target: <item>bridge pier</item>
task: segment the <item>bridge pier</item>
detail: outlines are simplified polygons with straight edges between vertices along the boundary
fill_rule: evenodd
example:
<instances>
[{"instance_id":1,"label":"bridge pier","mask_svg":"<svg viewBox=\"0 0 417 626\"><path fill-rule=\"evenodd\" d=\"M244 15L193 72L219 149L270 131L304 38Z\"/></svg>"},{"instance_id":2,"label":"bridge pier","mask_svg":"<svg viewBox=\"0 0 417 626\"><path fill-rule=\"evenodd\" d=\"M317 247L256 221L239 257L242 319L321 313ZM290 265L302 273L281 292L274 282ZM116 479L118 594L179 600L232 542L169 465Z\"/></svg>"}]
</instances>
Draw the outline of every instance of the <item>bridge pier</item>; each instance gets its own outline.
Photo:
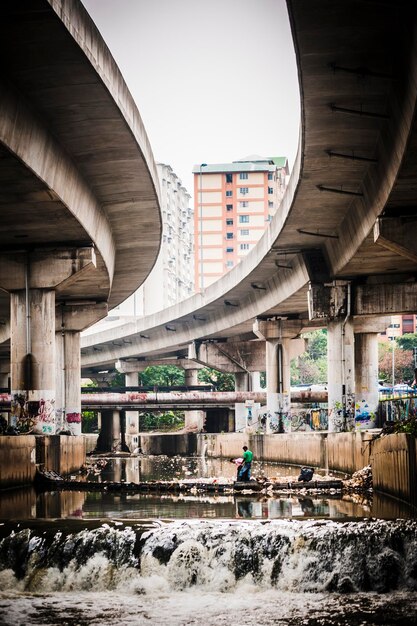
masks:
<instances>
[{"instance_id":1,"label":"bridge pier","mask_svg":"<svg viewBox=\"0 0 417 626\"><path fill-rule=\"evenodd\" d=\"M199 432L203 430L206 418L206 412L199 410L184 411L185 419L185 429L188 431L194 431ZM183 364L185 375L185 386L194 386L198 385L198 372L201 367L200 366L196 368L196 364L190 361L190 366Z\"/></svg>"},{"instance_id":2,"label":"bridge pier","mask_svg":"<svg viewBox=\"0 0 417 626\"><path fill-rule=\"evenodd\" d=\"M279 319L272 321L256 320L253 329L255 334L266 341L266 363L267 409L269 424L266 429L275 432L289 432L291 428L291 403L290 380L291 340L297 337L302 327L302 322L298 320L283 320Z\"/></svg>"},{"instance_id":3,"label":"bridge pier","mask_svg":"<svg viewBox=\"0 0 417 626\"><path fill-rule=\"evenodd\" d=\"M139 415L139 410L127 410L125 413L125 442L131 451L135 450L138 446L140 428ZM138 386L138 371L135 372L125 372L125 386Z\"/></svg>"},{"instance_id":4,"label":"bridge pier","mask_svg":"<svg viewBox=\"0 0 417 626\"><path fill-rule=\"evenodd\" d=\"M120 410L101 410L101 428L96 448L97 452L109 452L120 449L121 441L121 429Z\"/></svg>"}]
</instances>

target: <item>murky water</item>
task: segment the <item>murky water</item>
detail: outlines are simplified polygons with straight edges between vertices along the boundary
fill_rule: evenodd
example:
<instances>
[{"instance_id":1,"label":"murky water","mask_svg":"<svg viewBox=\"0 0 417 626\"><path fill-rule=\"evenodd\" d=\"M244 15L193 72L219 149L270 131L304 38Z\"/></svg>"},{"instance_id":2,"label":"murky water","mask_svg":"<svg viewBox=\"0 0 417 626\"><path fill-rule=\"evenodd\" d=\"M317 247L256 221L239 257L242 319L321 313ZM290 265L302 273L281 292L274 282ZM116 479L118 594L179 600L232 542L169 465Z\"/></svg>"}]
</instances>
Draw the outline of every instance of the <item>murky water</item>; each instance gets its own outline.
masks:
<instances>
[{"instance_id":1,"label":"murky water","mask_svg":"<svg viewBox=\"0 0 417 626\"><path fill-rule=\"evenodd\" d=\"M11 626L158 625L183 626L202 623L206 626L237 626L250 621L259 626L344 626L417 625L417 520L413 511L395 501L374 496L371 503L358 497L341 498L317 494L284 494L279 496L182 494L166 495L65 492L36 493L32 488L1 493L0 507L0 563L0 625ZM99 481L135 481L198 478L234 479L235 467L228 461L191 458L143 458L111 459L102 473L89 477ZM272 464L254 464L254 472L278 478L297 477L300 468Z\"/></svg>"}]
</instances>

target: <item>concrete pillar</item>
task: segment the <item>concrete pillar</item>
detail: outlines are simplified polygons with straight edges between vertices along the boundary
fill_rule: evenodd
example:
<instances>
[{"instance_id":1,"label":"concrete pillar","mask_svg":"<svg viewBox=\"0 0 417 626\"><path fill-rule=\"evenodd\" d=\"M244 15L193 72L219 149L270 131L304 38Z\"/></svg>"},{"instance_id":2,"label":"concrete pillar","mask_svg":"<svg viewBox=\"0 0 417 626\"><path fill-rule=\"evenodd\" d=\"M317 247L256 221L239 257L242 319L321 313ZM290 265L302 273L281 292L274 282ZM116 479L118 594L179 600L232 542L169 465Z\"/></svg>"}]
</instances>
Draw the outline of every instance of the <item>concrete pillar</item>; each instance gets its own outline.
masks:
<instances>
[{"instance_id":1,"label":"concrete pillar","mask_svg":"<svg viewBox=\"0 0 417 626\"><path fill-rule=\"evenodd\" d=\"M260 379L261 372L259 371L253 371L255 372L250 372L250 377L251 381L250 386L252 391L261 391L261 377Z\"/></svg>"},{"instance_id":2,"label":"concrete pillar","mask_svg":"<svg viewBox=\"0 0 417 626\"><path fill-rule=\"evenodd\" d=\"M82 431L81 412L81 390L80 386L81 382L80 377L81 368L80 333L76 331L67 331L63 329L56 333L56 415L57 433L61 430L69 431L74 435L81 435Z\"/></svg>"},{"instance_id":3,"label":"concrete pillar","mask_svg":"<svg viewBox=\"0 0 417 626\"><path fill-rule=\"evenodd\" d=\"M55 434L55 291L46 289L30 289L28 296L24 290L11 292L11 414L12 420L21 430L28 430L38 434ZM29 305L27 311L27 300Z\"/></svg>"},{"instance_id":4,"label":"concrete pillar","mask_svg":"<svg viewBox=\"0 0 417 626\"><path fill-rule=\"evenodd\" d=\"M135 410L125 410L125 441L131 452L138 447L138 437L140 430L139 415L139 411ZM138 380L139 376L138 372L125 372L125 387L134 386L138 386Z\"/></svg>"},{"instance_id":5,"label":"concrete pillar","mask_svg":"<svg viewBox=\"0 0 417 626\"><path fill-rule=\"evenodd\" d=\"M328 427L330 432L352 431L355 427L355 397L354 393L355 375L354 350L354 325L351 317L346 319L336 319L328 323L328 401L329 423Z\"/></svg>"},{"instance_id":6,"label":"concrete pillar","mask_svg":"<svg viewBox=\"0 0 417 626\"><path fill-rule=\"evenodd\" d=\"M119 410L101 410L101 428L97 444L97 451L102 452L110 452L120 448L120 415Z\"/></svg>"},{"instance_id":7,"label":"concrete pillar","mask_svg":"<svg viewBox=\"0 0 417 626\"><path fill-rule=\"evenodd\" d=\"M30 431L40 434L54 434L56 429L55 417L56 401L55 287L69 279L73 281L78 272L95 271L95 254L92 245L85 248L69 248L30 250L4 253L0 254L0 287L10 293L11 311L10 333L11 347L11 419L23 431ZM107 305L94 305L90 324L102 317Z\"/></svg>"},{"instance_id":8,"label":"concrete pillar","mask_svg":"<svg viewBox=\"0 0 417 626\"><path fill-rule=\"evenodd\" d=\"M270 414L270 429L274 432L287 432L291 430L291 407L290 384L290 368L289 347L290 339L283 337L280 341L276 340L266 340L266 377L267 407Z\"/></svg>"},{"instance_id":9,"label":"concrete pillar","mask_svg":"<svg viewBox=\"0 0 417 626\"><path fill-rule=\"evenodd\" d=\"M235 372L234 374L235 386L235 391L250 391L250 378L249 373L244 371L239 371L241 372Z\"/></svg>"},{"instance_id":10,"label":"concrete pillar","mask_svg":"<svg viewBox=\"0 0 417 626\"><path fill-rule=\"evenodd\" d=\"M266 364L267 422L266 431L281 432L289 432L291 428L291 409L290 376L291 340L297 338L301 331L303 326L302 320L290 320L278 319L276 320L256 320L253 327L253 331L259 338L263 338L266 343Z\"/></svg>"},{"instance_id":11,"label":"concrete pillar","mask_svg":"<svg viewBox=\"0 0 417 626\"><path fill-rule=\"evenodd\" d=\"M378 381L378 337L376 332L372 333L361 333L355 334L355 423L356 429L363 430L376 427L376 417L379 400Z\"/></svg>"},{"instance_id":12,"label":"concrete pillar","mask_svg":"<svg viewBox=\"0 0 417 626\"><path fill-rule=\"evenodd\" d=\"M185 429L189 431L195 431L199 432L203 430L206 416L205 411L197 410L190 411L184 411L185 421ZM194 386L198 385L198 374L199 368L184 367L185 377L185 386Z\"/></svg>"}]
</instances>

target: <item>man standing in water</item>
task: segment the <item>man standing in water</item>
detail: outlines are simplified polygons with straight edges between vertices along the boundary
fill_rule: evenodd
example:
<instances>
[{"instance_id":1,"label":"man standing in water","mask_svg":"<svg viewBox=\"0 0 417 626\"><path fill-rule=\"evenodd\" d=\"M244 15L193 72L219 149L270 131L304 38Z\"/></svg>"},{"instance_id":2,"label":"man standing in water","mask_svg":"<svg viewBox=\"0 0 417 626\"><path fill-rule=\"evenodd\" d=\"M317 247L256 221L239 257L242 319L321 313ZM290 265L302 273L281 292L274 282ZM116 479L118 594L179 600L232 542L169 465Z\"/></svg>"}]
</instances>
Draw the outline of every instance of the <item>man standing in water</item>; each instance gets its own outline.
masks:
<instances>
[{"instance_id":1,"label":"man standing in water","mask_svg":"<svg viewBox=\"0 0 417 626\"><path fill-rule=\"evenodd\" d=\"M250 481L251 465L253 457L253 453L246 447L248 446L243 446L243 464L240 470L239 475L239 481Z\"/></svg>"}]
</instances>

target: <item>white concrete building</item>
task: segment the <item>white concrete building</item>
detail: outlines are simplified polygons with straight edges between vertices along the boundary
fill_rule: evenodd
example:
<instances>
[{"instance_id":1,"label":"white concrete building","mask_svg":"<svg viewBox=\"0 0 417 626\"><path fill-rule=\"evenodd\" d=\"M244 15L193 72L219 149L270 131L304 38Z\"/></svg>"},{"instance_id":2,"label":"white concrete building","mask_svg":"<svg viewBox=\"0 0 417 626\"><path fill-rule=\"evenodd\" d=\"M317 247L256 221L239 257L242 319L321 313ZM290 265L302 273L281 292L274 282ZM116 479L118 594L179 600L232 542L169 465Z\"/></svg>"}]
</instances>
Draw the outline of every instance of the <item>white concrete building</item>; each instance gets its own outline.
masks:
<instances>
[{"instance_id":1,"label":"white concrete building","mask_svg":"<svg viewBox=\"0 0 417 626\"><path fill-rule=\"evenodd\" d=\"M152 314L176 303L192 295L194 291L194 257L193 234L193 210L190 204L190 195L170 165L157 163L161 192L161 206L163 222L163 231L160 252L152 271L142 286L130 297L118 307L109 313L109 318L139 316Z\"/></svg>"}]
</instances>

